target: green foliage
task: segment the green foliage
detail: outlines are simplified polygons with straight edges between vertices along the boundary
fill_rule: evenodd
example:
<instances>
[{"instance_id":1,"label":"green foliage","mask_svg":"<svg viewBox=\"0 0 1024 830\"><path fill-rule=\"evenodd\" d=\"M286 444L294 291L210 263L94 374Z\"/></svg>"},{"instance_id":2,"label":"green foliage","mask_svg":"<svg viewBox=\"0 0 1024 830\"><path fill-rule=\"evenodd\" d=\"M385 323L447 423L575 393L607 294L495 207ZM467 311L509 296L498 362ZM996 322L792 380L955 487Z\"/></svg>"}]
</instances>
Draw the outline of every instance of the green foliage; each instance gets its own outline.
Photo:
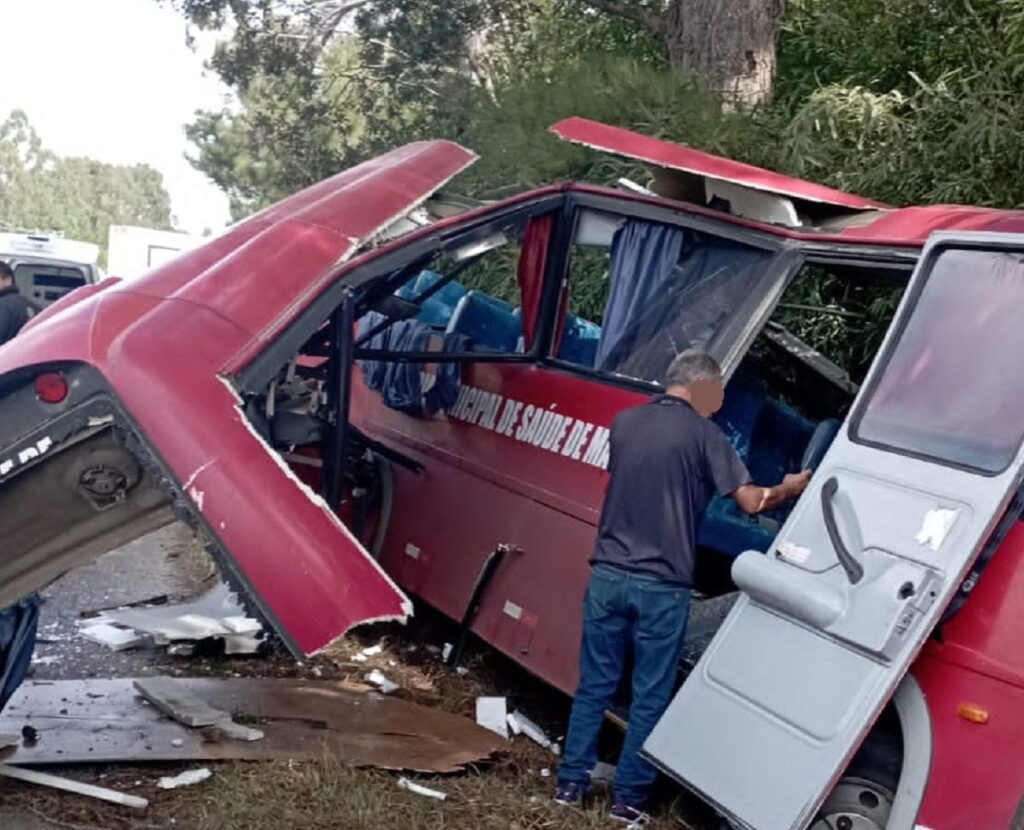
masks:
<instances>
[{"instance_id":1,"label":"green foliage","mask_svg":"<svg viewBox=\"0 0 1024 830\"><path fill-rule=\"evenodd\" d=\"M44 148L40 139L22 111L16 110L0 126L0 227L30 230L56 230L71 238L98 243L105 251L109 226L113 224L129 224L164 229L171 227L170 201L160 173L147 165L119 166L79 157L59 157Z\"/></svg>"},{"instance_id":2,"label":"green foliage","mask_svg":"<svg viewBox=\"0 0 1024 830\"><path fill-rule=\"evenodd\" d=\"M569 311L588 321L601 324L608 295L610 262L609 249L602 247L594 246L574 245L571 252L570 269L570 286Z\"/></svg>"},{"instance_id":3,"label":"green foliage","mask_svg":"<svg viewBox=\"0 0 1024 830\"><path fill-rule=\"evenodd\" d=\"M532 22L528 45L533 61L523 67L521 77L526 78L539 67L549 76L575 63L588 63L595 55L616 56L630 59L639 63L667 71L667 59L664 42L648 29L621 17L600 13L578 0L549 0L538 12ZM634 4L653 10L660 10L663 4L660 0L645 0Z\"/></svg>"},{"instance_id":4,"label":"green foliage","mask_svg":"<svg viewBox=\"0 0 1024 830\"><path fill-rule=\"evenodd\" d=\"M1019 181L1024 165L1024 110L1021 85L997 67L983 76L963 77L952 73L930 84L921 83L910 96L895 90L880 95L862 87L832 86L815 91L781 130L785 147L782 164L795 173L896 204L961 203L1015 209L1023 204Z\"/></svg>"},{"instance_id":5,"label":"green foliage","mask_svg":"<svg viewBox=\"0 0 1024 830\"><path fill-rule=\"evenodd\" d=\"M362 151L356 151L364 133L367 119L351 77L360 60L360 44L352 37L333 42L320 61L315 72L300 59L273 74L262 68L247 75L244 85L239 88L241 109L199 113L185 131L195 147L192 163L215 181L229 196L232 215L237 219L335 173L361 159ZM226 46L217 52L225 62L231 47Z\"/></svg>"},{"instance_id":6,"label":"green foliage","mask_svg":"<svg viewBox=\"0 0 1024 830\"><path fill-rule=\"evenodd\" d=\"M780 98L800 102L819 87L840 84L884 93L894 89L909 95L916 90L915 77L934 80L952 71L974 74L1006 60L1020 62L1020 0L889 0L789 0L780 39L778 58L780 70L777 91Z\"/></svg>"},{"instance_id":7,"label":"green foliage","mask_svg":"<svg viewBox=\"0 0 1024 830\"><path fill-rule=\"evenodd\" d=\"M823 268L810 266L798 274L772 318L813 348L831 359L847 371L858 383L863 379L882 340L902 295L901 286L881 282L859 281L838 278ZM798 306L823 308L836 313L817 313Z\"/></svg>"},{"instance_id":8,"label":"green foliage","mask_svg":"<svg viewBox=\"0 0 1024 830\"><path fill-rule=\"evenodd\" d=\"M1013 208L1023 204L1019 182L1024 165L1024 6L1020 0L909 0L896 4L874 0L792 0L780 46L780 109L771 117L783 151L778 164L789 171L896 204L961 203Z\"/></svg>"}]
</instances>

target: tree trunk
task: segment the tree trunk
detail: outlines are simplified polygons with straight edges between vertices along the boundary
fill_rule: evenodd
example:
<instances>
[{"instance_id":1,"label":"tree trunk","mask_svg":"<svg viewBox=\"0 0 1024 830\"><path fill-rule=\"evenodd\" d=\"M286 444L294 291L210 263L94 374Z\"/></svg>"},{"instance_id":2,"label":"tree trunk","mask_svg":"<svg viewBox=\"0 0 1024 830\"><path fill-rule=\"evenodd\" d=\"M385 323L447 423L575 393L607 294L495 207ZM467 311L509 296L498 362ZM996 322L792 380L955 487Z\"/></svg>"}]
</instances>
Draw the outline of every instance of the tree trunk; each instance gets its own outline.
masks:
<instances>
[{"instance_id":1,"label":"tree trunk","mask_svg":"<svg viewBox=\"0 0 1024 830\"><path fill-rule=\"evenodd\" d=\"M709 90L719 96L726 108L745 110L771 102L776 70L776 41L784 0L671 0L661 25L670 65L675 70L692 72Z\"/></svg>"}]
</instances>

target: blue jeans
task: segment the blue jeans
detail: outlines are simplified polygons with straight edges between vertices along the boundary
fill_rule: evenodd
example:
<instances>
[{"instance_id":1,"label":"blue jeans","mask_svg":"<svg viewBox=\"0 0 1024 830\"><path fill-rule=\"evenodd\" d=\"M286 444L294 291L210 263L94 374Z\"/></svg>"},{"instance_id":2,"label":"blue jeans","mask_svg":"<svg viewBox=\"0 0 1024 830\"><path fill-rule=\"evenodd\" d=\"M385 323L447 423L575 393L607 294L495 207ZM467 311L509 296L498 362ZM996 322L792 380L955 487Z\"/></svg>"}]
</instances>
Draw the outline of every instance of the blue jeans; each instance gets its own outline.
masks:
<instances>
[{"instance_id":1,"label":"blue jeans","mask_svg":"<svg viewBox=\"0 0 1024 830\"><path fill-rule=\"evenodd\" d=\"M605 712L619 686L631 645L633 653L632 693L627 730L613 785L614 800L641 809L656 775L655 769L639 756L640 749L671 700L687 623L690 590L652 577L599 564L594 566L585 597L579 685L573 702L563 759L558 772L559 784L574 783L589 787L590 773L596 762L598 736Z\"/></svg>"}]
</instances>

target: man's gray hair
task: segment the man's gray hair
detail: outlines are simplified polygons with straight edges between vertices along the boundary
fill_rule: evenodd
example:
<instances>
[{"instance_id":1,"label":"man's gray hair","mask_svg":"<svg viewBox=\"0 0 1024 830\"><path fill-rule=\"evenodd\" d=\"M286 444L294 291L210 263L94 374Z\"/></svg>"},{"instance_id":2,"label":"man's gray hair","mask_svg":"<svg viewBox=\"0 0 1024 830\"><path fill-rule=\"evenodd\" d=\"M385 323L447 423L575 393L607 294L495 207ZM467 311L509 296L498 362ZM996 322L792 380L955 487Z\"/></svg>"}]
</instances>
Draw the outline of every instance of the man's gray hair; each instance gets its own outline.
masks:
<instances>
[{"instance_id":1,"label":"man's gray hair","mask_svg":"<svg viewBox=\"0 0 1024 830\"><path fill-rule=\"evenodd\" d=\"M688 387L698 380L721 380L721 368L715 359L705 352L697 349L689 349L682 352L675 357L667 370L665 382L665 387L676 386Z\"/></svg>"}]
</instances>

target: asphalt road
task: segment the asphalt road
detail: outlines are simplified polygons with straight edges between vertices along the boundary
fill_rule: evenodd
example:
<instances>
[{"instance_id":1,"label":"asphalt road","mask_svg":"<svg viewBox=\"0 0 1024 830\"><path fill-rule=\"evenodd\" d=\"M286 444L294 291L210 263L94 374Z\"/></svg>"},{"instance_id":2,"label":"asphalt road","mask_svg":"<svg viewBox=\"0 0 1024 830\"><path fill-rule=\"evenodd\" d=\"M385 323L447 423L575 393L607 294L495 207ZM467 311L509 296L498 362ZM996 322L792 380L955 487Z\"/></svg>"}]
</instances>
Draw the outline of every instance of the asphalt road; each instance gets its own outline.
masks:
<instances>
[{"instance_id":1,"label":"asphalt road","mask_svg":"<svg viewBox=\"0 0 1024 830\"><path fill-rule=\"evenodd\" d=\"M115 652L80 635L82 614L129 604L166 594L171 602L191 597L203 588L205 557L195 551L191 532L184 525L172 525L105 555L92 564L75 569L50 585L44 592L32 676L37 679L74 679L96 677L129 677L171 673L182 664L181 659L169 656L163 648L146 648Z\"/></svg>"}]
</instances>

